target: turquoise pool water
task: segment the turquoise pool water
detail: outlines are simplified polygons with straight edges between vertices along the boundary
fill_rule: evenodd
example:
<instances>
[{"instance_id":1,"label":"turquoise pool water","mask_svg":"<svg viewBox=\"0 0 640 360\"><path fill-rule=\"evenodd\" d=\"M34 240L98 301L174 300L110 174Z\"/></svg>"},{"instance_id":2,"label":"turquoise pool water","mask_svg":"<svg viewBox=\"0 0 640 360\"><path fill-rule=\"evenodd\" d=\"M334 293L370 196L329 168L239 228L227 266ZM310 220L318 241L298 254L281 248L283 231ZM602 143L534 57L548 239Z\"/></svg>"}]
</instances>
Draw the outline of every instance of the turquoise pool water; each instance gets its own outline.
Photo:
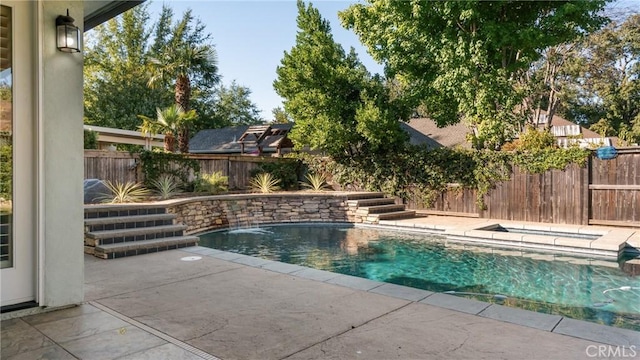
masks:
<instances>
[{"instance_id":1,"label":"turquoise pool water","mask_svg":"<svg viewBox=\"0 0 640 360\"><path fill-rule=\"evenodd\" d=\"M438 292L450 292L456 295L546 313L561 315L629 329L640 330L640 267L626 266L623 259L616 262L575 257L508 250L448 243L436 236L408 234L365 228L319 225L287 225L207 233L200 236L199 245L293 264Z\"/></svg>"}]
</instances>

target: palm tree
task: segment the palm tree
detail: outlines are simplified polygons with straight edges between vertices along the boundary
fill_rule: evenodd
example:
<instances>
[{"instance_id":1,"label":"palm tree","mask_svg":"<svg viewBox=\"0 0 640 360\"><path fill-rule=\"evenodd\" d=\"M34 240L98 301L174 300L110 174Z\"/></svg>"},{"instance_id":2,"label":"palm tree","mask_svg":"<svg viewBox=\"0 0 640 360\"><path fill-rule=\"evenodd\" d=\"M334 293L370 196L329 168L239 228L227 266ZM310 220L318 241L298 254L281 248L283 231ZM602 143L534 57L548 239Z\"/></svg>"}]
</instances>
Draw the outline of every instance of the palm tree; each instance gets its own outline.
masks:
<instances>
[{"instance_id":1,"label":"palm tree","mask_svg":"<svg viewBox=\"0 0 640 360\"><path fill-rule=\"evenodd\" d=\"M193 80L206 86L212 86L218 83L220 79L218 72L216 51L213 46L207 43L210 35L202 36L204 26L197 20L194 28L190 24L193 18L189 9L183 16L182 20L176 24L171 31L171 37L166 41L162 40L157 56L150 58L150 64L151 76L148 84L153 87L159 84L169 84L173 81L175 99L175 103L187 112L190 110L191 88ZM189 128L184 124L178 128L178 140L179 150L184 153L188 152ZM170 23L171 13L169 12L167 19Z\"/></svg>"},{"instance_id":2,"label":"palm tree","mask_svg":"<svg viewBox=\"0 0 640 360\"><path fill-rule=\"evenodd\" d=\"M175 146L175 137L181 128L188 127L188 123L192 121L196 118L195 110L192 110L185 112L180 105L175 104L163 110L159 108L156 108L156 120L143 115L137 115L143 120L143 124L139 128L144 135L150 134L154 135L160 133L164 133L164 149L168 152L174 152Z\"/></svg>"}]
</instances>

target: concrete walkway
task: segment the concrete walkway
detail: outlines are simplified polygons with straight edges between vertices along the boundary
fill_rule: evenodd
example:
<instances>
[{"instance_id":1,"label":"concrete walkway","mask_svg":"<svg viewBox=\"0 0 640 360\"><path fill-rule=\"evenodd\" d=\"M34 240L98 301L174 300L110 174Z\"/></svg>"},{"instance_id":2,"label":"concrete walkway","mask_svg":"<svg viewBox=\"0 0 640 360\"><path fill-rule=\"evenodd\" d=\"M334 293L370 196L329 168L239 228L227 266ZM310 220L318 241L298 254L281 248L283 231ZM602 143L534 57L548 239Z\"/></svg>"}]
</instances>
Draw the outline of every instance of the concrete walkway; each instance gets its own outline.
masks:
<instances>
[{"instance_id":1,"label":"concrete walkway","mask_svg":"<svg viewBox=\"0 0 640 360\"><path fill-rule=\"evenodd\" d=\"M85 285L86 303L77 307L2 321L2 359L171 359L522 359L587 359L600 357L604 352L640 356L640 333L551 315L541 314L337 274L200 247L183 249L106 261L85 256Z\"/></svg>"}]
</instances>

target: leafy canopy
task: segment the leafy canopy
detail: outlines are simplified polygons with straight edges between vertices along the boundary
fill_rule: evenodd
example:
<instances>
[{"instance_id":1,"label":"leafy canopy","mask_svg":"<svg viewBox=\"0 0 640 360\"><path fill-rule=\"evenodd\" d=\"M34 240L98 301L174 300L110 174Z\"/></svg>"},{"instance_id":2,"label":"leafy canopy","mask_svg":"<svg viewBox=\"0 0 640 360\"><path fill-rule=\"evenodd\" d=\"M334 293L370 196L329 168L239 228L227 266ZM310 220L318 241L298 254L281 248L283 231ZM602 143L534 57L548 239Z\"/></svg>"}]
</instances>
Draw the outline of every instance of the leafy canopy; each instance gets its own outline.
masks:
<instances>
[{"instance_id":1,"label":"leafy canopy","mask_svg":"<svg viewBox=\"0 0 640 360\"><path fill-rule=\"evenodd\" d=\"M383 151L391 149L404 141L404 134L400 129L398 120L409 113L389 96L381 79L371 76L359 60L353 48L348 54L333 39L329 24L310 3L307 7L302 1L298 1L298 8L296 45L289 51L285 53L280 65L277 69L277 78L274 82L275 91L284 99L285 112L294 120L295 125L289 136L299 148L304 146L323 151L337 159L356 155L372 151Z\"/></svg>"},{"instance_id":2,"label":"leafy canopy","mask_svg":"<svg viewBox=\"0 0 640 360\"><path fill-rule=\"evenodd\" d=\"M509 137L514 125L520 122L514 111L528 91L518 86L516 74L525 70L540 57L540 52L547 47L573 40L582 34L598 29L605 20L598 14L607 0L582 1L418 1L369 0L351 6L340 14L343 25L353 30L377 61L384 62L388 76L401 79L409 88L407 94L415 106L424 105L429 116L442 126L459 122L462 118L477 129L476 147L496 148Z\"/></svg>"},{"instance_id":3,"label":"leafy canopy","mask_svg":"<svg viewBox=\"0 0 640 360\"><path fill-rule=\"evenodd\" d=\"M147 9L148 5L144 4L130 10L87 33L84 61L84 109L85 123L99 126L131 130L135 130L139 124L138 114L149 114L154 112L156 108L168 106L171 102L170 91L161 87L152 89L147 86L148 78L147 66L149 59L149 50L151 26Z\"/></svg>"}]
</instances>

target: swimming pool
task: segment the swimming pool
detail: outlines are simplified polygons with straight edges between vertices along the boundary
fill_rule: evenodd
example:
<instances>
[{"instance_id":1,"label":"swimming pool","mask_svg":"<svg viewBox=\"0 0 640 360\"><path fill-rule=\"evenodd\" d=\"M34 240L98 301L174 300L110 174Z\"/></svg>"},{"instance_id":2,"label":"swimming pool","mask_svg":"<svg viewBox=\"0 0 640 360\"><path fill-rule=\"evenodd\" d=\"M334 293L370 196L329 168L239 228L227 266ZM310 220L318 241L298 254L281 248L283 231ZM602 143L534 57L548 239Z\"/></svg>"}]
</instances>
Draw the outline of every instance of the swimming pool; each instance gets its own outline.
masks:
<instances>
[{"instance_id":1,"label":"swimming pool","mask_svg":"<svg viewBox=\"0 0 640 360\"><path fill-rule=\"evenodd\" d=\"M436 236L401 233L368 228L328 225L284 225L213 232L201 235L199 245L318 269L438 292L447 292L454 295L475 298L479 300L551 314L555 314L640 331L640 277L638 269L622 270L623 259L616 262L568 256L470 246L447 242Z\"/></svg>"}]
</instances>

